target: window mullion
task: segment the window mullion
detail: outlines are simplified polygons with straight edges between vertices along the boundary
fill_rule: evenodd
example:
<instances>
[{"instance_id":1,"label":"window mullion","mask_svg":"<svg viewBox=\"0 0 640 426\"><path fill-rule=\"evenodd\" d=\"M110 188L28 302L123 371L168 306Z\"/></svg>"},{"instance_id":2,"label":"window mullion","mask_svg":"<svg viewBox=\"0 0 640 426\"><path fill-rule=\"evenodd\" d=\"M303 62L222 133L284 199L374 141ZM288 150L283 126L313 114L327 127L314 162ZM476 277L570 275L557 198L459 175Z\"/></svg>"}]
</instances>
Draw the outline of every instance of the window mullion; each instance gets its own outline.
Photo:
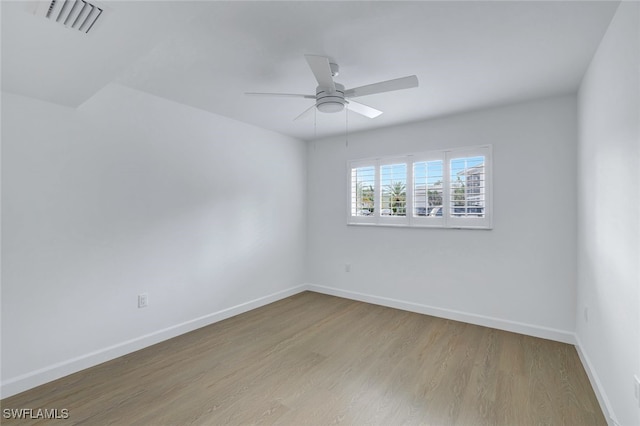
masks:
<instances>
[{"instance_id":1,"label":"window mullion","mask_svg":"<svg viewBox=\"0 0 640 426\"><path fill-rule=\"evenodd\" d=\"M443 209L442 207L443 212L444 226L449 228L450 224L450 206L451 202L450 195L450 151L445 151L443 157Z\"/></svg>"},{"instance_id":2,"label":"window mullion","mask_svg":"<svg viewBox=\"0 0 640 426\"><path fill-rule=\"evenodd\" d=\"M408 225L412 225L413 220L414 207L413 196L414 192L413 165L413 160L411 156L408 156L406 162L407 173L406 178L406 193L405 210L406 218Z\"/></svg>"},{"instance_id":3,"label":"window mullion","mask_svg":"<svg viewBox=\"0 0 640 426\"><path fill-rule=\"evenodd\" d=\"M381 177L380 168L381 166L379 161L375 161L374 178L375 185L374 192L374 214L375 222L379 223L380 219L381 205Z\"/></svg>"}]
</instances>

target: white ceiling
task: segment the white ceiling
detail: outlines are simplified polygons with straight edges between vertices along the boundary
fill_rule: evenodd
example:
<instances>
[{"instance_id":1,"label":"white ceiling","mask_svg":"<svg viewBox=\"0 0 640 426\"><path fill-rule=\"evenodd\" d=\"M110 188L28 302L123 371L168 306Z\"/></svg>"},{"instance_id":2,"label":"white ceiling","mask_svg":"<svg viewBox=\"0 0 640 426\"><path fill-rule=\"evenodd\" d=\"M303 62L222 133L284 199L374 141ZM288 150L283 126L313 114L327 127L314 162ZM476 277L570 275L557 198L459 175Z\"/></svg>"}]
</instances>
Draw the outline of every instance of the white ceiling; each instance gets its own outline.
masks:
<instances>
[{"instance_id":1,"label":"white ceiling","mask_svg":"<svg viewBox=\"0 0 640 426\"><path fill-rule=\"evenodd\" d=\"M347 119L350 132L395 124L535 98L575 92L597 46L619 3L610 1L521 1L329 2L319 1L282 2L262 1L256 2L158 1L104 2L106 13L87 36L34 15L34 3L2 1L2 90L73 107L79 106L106 85L113 82L291 136L308 140L344 132ZM385 112L379 117L370 120L354 113L318 114L296 122L292 119L314 102L308 99L286 98L269 99L244 96L245 91L315 94L316 83L303 54L327 55L336 59L341 69L336 80L349 88L415 74L421 83L419 88L362 97L357 100Z\"/></svg>"}]
</instances>

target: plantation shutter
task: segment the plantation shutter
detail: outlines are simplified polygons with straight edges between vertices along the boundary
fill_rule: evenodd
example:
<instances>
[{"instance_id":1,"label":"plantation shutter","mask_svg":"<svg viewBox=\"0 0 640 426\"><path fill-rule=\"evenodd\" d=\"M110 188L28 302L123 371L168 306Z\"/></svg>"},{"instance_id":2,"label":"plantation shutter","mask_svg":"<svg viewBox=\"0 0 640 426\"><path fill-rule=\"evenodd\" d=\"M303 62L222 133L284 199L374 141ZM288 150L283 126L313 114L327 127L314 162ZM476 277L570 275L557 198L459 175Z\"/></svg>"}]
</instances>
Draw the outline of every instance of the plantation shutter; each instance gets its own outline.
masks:
<instances>
[{"instance_id":1,"label":"plantation shutter","mask_svg":"<svg viewBox=\"0 0 640 426\"><path fill-rule=\"evenodd\" d=\"M347 224L393 225L402 226L492 229L492 183L491 144L474 147L434 151L403 156L378 159L348 161L348 213Z\"/></svg>"},{"instance_id":2,"label":"plantation shutter","mask_svg":"<svg viewBox=\"0 0 640 426\"><path fill-rule=\"evenodd\" d=\"M452 151L448 153L448 176L449 180L448 225L454 227L479 227L486 228L491 226L491 206L488 189L490 184L490 147L479 147Z\"/></svg>"},{"instance_id":3,"label":"plantation shutter","mask_svg":"<svg viewBox=\"0 0 640 426\"><path fill-rule=\"evenodd\" d=\"M409 184L411 180L411 176L409 164L409 157L398 157L396 158L387 158L379 161L379 188L380 195L378 199L379 213L378 218L380 224L397 225L408 225L408 212L410 208L410 197Z\"/></svg>"},{"instance_id":4,"label":"plantation shutter","mask_svg":"<svg viewBox=\"0 0 640 426\"><path fill-rule=\"evenodd\" d=\"M348 221L350 223L373 223L376 210L375 200L376 186L376 163L371 163L353 162L349 168L349 207L350 211Z\"/></svg>"},{"instance_id":5,"label":"plantation shutter","mask_svg":"<svg viewBox=\"0 0 640 426\"><path fill-rule=\"evenodd\" d=\"M437 152L430 155L424 155L416 158L413 163L413 200L412 223L419 226L443 226L444 222L444 218L445 182L443 154Z\"/></svg>"}]
</instances>

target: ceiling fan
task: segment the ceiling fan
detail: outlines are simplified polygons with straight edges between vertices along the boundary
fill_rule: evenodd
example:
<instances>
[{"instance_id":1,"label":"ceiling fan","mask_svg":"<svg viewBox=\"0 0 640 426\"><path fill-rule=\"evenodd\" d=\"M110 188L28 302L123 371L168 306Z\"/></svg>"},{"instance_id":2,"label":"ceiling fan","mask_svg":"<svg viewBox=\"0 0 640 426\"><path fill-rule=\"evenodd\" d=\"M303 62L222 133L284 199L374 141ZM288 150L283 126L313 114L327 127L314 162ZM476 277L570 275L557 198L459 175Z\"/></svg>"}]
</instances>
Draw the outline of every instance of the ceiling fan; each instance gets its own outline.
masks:
<instances>
[{"instance_id":1,"label":"ceiling fan","mask_svg":"<svg viewBox=\"0 0 640 426\"><path fill-rule=\"evenodd\" d=\"M418 78L414 75L380 82L345 90L343 85L335 82L333 78L339 74L339 67L331 58L315 55L305 55L306 60L318 83L315 95L280 93L263 93L247 92L246 95L259 96L294 97L310 99L315 99L315 104L310 107L295 118L297 120L306 116L312 112L314 108L324 113L333 113L341 111L345 108L369 118L374 118L380 115L382 111L352 100L357 97L410 88L418 87Z\"/></svg>"}]
</instances>

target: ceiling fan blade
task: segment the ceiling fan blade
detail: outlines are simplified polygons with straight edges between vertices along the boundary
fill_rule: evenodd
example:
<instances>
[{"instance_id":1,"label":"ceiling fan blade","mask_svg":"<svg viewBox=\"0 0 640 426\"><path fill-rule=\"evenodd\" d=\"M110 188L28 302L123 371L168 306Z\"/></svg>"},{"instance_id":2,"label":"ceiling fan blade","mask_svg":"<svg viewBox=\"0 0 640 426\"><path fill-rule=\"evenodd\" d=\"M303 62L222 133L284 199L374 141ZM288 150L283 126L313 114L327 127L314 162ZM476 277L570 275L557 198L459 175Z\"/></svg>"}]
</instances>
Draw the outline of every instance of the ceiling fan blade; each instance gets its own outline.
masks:
<instances>
[{"instance_id":1,"label":"ceiling fan blade","mask_svg":"<svg viewBox=\"0 0 640 426\"><path fill-rule=\"evenodd\" d=\"M333 78L329 60L327 57L314 55L304 55L320 87L329 88L331 92L335 91L335 84Z\"/></svg>"},{"instance_id":2,"label":"ceiling fan blade","mask_svg":"<svg viewBox=\"0 0 640 426\"><path fill-rule=\"evenodd\" d=\"M298 121L296 120L302 119L306 117L311 114L311 113L316 107L316 105L314 103L313 105L304 111L293 120L294 121Z\"/></svg>"},{"instance_id":3,"label":"ceiling fan blade","mask_svg":"<svg viewBox=\"0 0 640 426\"><path fill-rule=\"evenodd\" d=\"M349 89L344 92L345 97L356 97L404 89L416 87L418 86L418 81L417 76L413 75L405 77L381 82Z\"/></svg>"},{"instance_id":4,"label":"ceiling fan blade","mask_svg":"<svg viewBox=\"0 0 640 426\"><path fill-rule=\"evenodd\" d=\"M282 97L294 97L312 99L316 99L315 95L294 94L282 93L265 93L249 92L245 92L245 95L252 96L261 96Z\"/></svg>"},{"instance_id":5,"label":"ceiling fan blade","mask_svg":"<svg viewBox=\"0 0 640 426\"><path fill-rule=\"evenodd\" d=\"M383 112L371 107L355 101L349 100L346 107L350 110L369 118L374 118L382 114Z\"/></svg>"}]
</instances>

